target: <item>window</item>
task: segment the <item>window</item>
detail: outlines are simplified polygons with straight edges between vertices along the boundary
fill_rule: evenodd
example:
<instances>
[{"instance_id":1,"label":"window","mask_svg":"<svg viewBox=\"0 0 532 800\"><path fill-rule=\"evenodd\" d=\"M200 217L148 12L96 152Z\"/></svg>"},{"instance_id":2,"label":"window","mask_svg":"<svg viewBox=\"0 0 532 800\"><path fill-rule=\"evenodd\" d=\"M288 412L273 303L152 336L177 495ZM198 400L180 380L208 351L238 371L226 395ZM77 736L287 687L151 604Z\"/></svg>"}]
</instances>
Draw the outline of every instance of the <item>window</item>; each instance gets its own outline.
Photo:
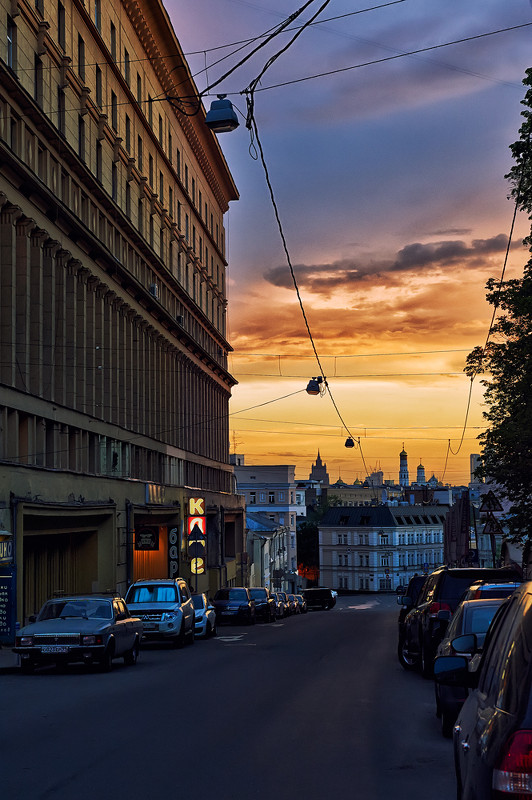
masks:
<instances>
[{"instance_id":1,"label":"window","mask_svg":"<svg viewBox=\"0 0 532 800\"><path fill-rule=\"evenodd\" d=\"M16 55L17 33L16 25L9 15L7 18L7 65L12 69L16 69Z\"/></svg>"},{"instance_id":2,"label":"window","mask_svg":"<svg viewBox=\"0 0 532 800\"><path fill-rule=\"evenodd\" d=\"M383 533L379 534L379 544L382 545L388 545L389 541L389 539L388 534L381 534Z\"/></svg>"},{"instance_id":3,"label":"window","mask_svg":"<svg viewBox=\"0 0 532 800\"><path fill-rule=\"evenodd\" d=\"M81 160L85 161L85 121L82 115L79 115L78 120L78 153Z\"/></svg>"},{"instance_id":4,"label":"window","mask_svg":"<svg viewBox=\"0 0 532 800\"><path fill-rule=\"evenodd\" d=\"M125 212L127 217L131 219L131 192L130 183L127 181L125 189Z\"/></svg>"},{"instance_id":5,"label":"window","mask_svg":"<svg viewBox=\"0 0 532 800\"><path fill-rule=\"evenodd\" d=\"M40 105L42 105L43 99L43 65L42 61L39 56L35 53L34 62L34 98L36 102Z\"/></svg>"},{"instance_id":6,"label":"window","mask_svg":"<svg viewBox=\"0 0 532 800\"><path fill-rule=\"evenodd\" d=\"M142 137L138 134L137 145L137 160L138 169L141 173L143 169L143 142Z\"/></svg>"},{"instance_id":7,"label":"window","mask_svg":"<svg viewBox=\"0 0 532 800\"><path fill-rule=\"evenodd\" d=\"M100 141L96 141L96 177L101 184L102 180L102 146Z\"/></svg>"},{"instance_id":8,"label":"window","mask_svg":"<svg viewBox=\"0 0 532 800\"><path fill-rule=\"evenodd\" d=\"M65 50L66 41L65 34L65 9L62 3L58 2L58 14L57 18L58 26L58 41L61 48Z\"/></svg>"},{"instance_id":9,"label":"window","mask_svg":"<svg viewBox=\"0 0 532 800\"><path fill-rule=\"evenodd\" d=\"M169 187L169 197L168 204L170 217L174 218L173 217L173 204L174 206L173 199L173 191L172 187Z\"/></svg>"},{"instance_id":10,"label":"window","mask_svg":"<svg viewBox=\"0 0 532 800\"><path fill-rule=\"evenodd\" d=\"M181 155L179 149L177 149L176 154L176 171L179 178L181 177Z\"/></svg>"},{"instance_id":11,"label":"window","mask_svg":"<svg viewBox=\"0 0 532 800\"><path fill-rule=\"evenodd\" d=\"M111 121L112 127L116 133L118 129L118 113L117 100L117 96L114 91L111 91Z\"/></svg>"},{"instance_id":12,"label":"window","mask_svg":"<svg viewBox=\"0 0 532 800\"><path fill-rule=\"evenodd\" d=\"M126 113L125 120L125 146L129 154L131 147L131 122L130 118Z\"/></svg>"},{"instance_id":13,"label":"window","mask_svg":"<svg viewBox=\"0 0 532 800\"><path fill-rule=\"evenodd\" d=\"M168 138L168 156L170 164L174 163L173 162L172 149L172 135L169 131Z\"/></svg>"},{"instance_id":14,"label":"window","mask_svg":"<svg viewBox=\"0 0 532 800\"><path fill-rule=\"evenodd\" d=\"M140 104L142 100L142 80L141 76L137 71L137 102Z\"/></svg>"},{"instance_id":15,"label":"window","mask_svg":"<svg viewBox=\"0 0 532 800\"><path fill-rule=\"evenodd\" d=\"M96 103L101 110L102 106L102 72L99 66L96 66Z\"/></svg>"},{"instance_id":16,"label":"window","mask_svg":"<svg viewBox=\"0 0 532 800\"><path fill-rule=\"evenodd\" d=\"M193 205L195 205L196 201L196 187L195 180L193 177L191 180L191 197Z\"/></svg>"},{"instance_id":17,"label":"window","mask_svg":"<svg viewBox=\"0 0 532 800\"><path fill-rule=\"evenodd\" d=\"M124 48L124 76L127 84L130 86L130 58L128 50Z\"/></svg>"},{"instance_id":18,"label":"window","mask_svg":"<svg viewBox=\"0 0 532 800\"><path fill-rule=\"evenodd\" d=\"M116 39L116 30L115 26L113 22L110 22L110 43L111 55L114 61L116 61L117 54Z\"/></svg>"},{"instance_id":19,"label":"window","mask_svg":"<svg viewBox=\"0 0 532 800\"><path fill-rule=\"evenodd\" d=\"M78 72L82 80L85 81L85 44L83 38L78 33Z\"/></svg>"},{"instance_id":20,"label":"window","mask_svg":"<svg viewBox=\"0 0 532 800\"><path fill-rule=\"evenodd\" d=\"M149 182L150 186L153 186L154 180L154 163L152 155L150 153L149 158Z\"/></svg>"},{"instance_id":21,"label":"window","mask_svg":"<svg viewBox=\"0 0 532 800\"><path fill-rule=\"evenodd\" d=\"M162 117L159 113L159 142L162 147L163 145L163 122Z\"/></svg>"},{"instance_id":22,"label":"window","mask_svg":"<svg viewBox=\"0 0 532 800\"><path fill-rule=\"evenodd\" d=\"M185 171L184 169L185 179L185 188L188 193L188 167L189 166L185 165Z\"/></svg>"},{"instance_id":23,"label":"window","mask_svg":"<svg viewBox=\"0 0 532 800\"><path fill-rule=\"evenodd\" d=\"M274 504L275 502L275 493L273 492L269 492L268 498L268 502L271 504Z\"/></svg>"},{"instance_id":24,"label":"window","mask_svg":"<svg viewBox=\"0 0 532 800\"><path fill-rule=\"evenodd\" d=\"M118 171L116 162L113 162L112 167L112 171L111 175L112 179L112 197L113 201L117 202L118 188Z\"/></svg>"},{"instance_id":25,"label":"window","mask_svg":"<svg viewBox=\"0 0 532 800\"><path fill-rule=\"evenodd\" d=\"M35 0L35 7L36 9L40 14L42 17L44 14L44 0Z\"/></svg>"},{"instance_id":26,"label":"window","mask_svg":"<svg viewBox=\"0 0 532 800\"><path fill-rule=\"evenodd\" d=\"M159 171L159 194L161 203L164 205L164 180L163 173Z\"/></svg>"},{"instance_id":27,"label":"window","mask_svg":"<svg viewBox=\"0 0 532 800\"><path fill-rule=\"evenodd\" d=\"M150 215L149 224L149 242L151 247L153 248L154 244L154 222L153 217L154 216Z\"/></svg>"},{"instance_id":28,"label":"window","mask_svg":"<svg viewBox=\"0 0 532 800\"><path fill-rule=\"evenodd\" d=\"M101 0L95 0L94 13L94 17L95 25L99 33L101 33Z\"/></svg>"},{"instance_id":29,"label":"window","mask_svg":"<svg viewBox=\"0 0 532 800\"><path fill-rule=\"evenodd\" d=\"M153 127L153 103L152 99L150 95L148 95L148 120L151 127Z\"/></svg>"},{"instance_id":30,"label":"window","mask_svg":"<svg viewBox=\"0 0 532 800\"><path fill-rule=\"evenodd\" d=\"M65 93L62 88L58 87L57 94L57 126L60 133L64 136L65 134Z\"/></svg>"},{"instance_id":31,"label":"window","mask_svg":"<svg viewBox=\"0 0 532 800\"><path fill-rule=\"evenodd\" d=\"M143 236L144 234L144 226L143 205L142 200L143 199L139 198L137 206L137 213L138 223L137 221L138 226L139 234Z\"/></svg>"}]
</instances>

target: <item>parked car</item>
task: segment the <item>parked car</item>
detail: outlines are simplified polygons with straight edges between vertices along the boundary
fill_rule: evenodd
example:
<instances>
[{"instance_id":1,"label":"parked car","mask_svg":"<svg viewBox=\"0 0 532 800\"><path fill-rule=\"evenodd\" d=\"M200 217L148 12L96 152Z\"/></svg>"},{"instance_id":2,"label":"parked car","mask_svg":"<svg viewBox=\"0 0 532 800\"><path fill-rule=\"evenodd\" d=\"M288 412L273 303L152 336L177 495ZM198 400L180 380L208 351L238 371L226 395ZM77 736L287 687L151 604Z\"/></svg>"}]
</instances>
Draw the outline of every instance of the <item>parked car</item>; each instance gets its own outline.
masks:
<instances>
[{"instance_id":1,"label":"parked car","mask_svg":"<svg viewBox=\"0 0 532 800\"><path fill-rule=\"evenodd\" d=\"M113 659L122 657L127 665L136 665L142 633L142 622L137 618L133 617L121 596L95 595L65 597L48 600L42 607L37 617L17 633L14 652L20 655L21 670L29 672L37 667L52 663L63 664L79 662L99 665L101 669L107 671L111 668Z\"/></svg>"},{"instance_id":2,"label":"parked car","mask_svg":"<svg viewBox=\"0 0 532 800\"><path fill-rule=\"evenodd\" d=\"M251 597L254 601L256 618L269 622L274 622L276 618L276 602L274 598L266 587L250 587L249 592Z\"/></svg>"},{"instance_id":3,"label":"parked car","mask_svg":"<svg viewBox=\"0 0 532 800\"><path fill-rule=\"evenodd\" d=\"M480 580L472 584L466 591L460 601L477 599L498 598L506 597L513 593L521 584L521 582L502 583Z\"/></svg>"},{"instance_id":4,"label":"parked car","mask_svg":"<svg viewBox=\"0 0 532 800\"><path fill-rule=\"evenodd\" d=\"M436 657L447 655L456 655L457 651L453 648L453 641L466 634L474 633L476 637L477 651L482 648L487 631L495 613L505 598L501 597L488 599L468 600L461 602L455 612L443 638L436 652ZM435 682L436 714L441 720L442 734L447 737L451 737L454 724L461 707L467 696L467 690L461 687L445 686ZM471 659L472 654L466 654L462 652L460 654Z\"/></svg>"},{"instance_id":5,"label":"parked car","mask_svg":"<svg viewBox=\"0 0 532 800\"><path fill-rule=\"evenodd\" d=\"M454 611L466 589L476 580L488 580L500 582L518 582L520 577L516 570L511 568L492 569L488 568L451 568L443 566L437 569L430 574L425 581L415 606L409 611L404 620L403 655L402 664L407 670L419 666L424 677L430 677L437 647L442 639L449 621L438 615L440 611Z\"/></svg>"},{"instance_id":6,"label":"parked car","mask_svg":"<svg viewBox=\"0 0 532 800\"><path fill-rule=\"evenodd\" d=\"M254 600L251 597L249 591L246 587L227 587L218 590L214 597L213 603L215 610L217 623L239 623L255 624L256 619L255 606Z\"/></svg>"},{"instance_id":7,"label":"parked car","mask_svg":"<svg viewBox=\"0 0 532 800\"><path fill-rule=\"evenodd\" d=\"M294 594L287 594L287 596L289 604L289 610L290 614L296 614L300 613L299 605L296 600Z\"/></svg>"},{"instance_id":8,"label":"parked car","mask_svg":"<svg viewBox=\"0 0 532 800\"><path fill-rule=\"evenodd\" d=\"M305 598L300 594L296 594L295 598L299 606L300 612L301 613L307 613L308 610L307 605Z\"/></svg>"},{"instance_id":9,"label":"parked car","mask_svg":"<svg viewBox=\"0 0 532 800\"><path fill-rule=\"evenodd\" d=\"M321 609L326 610L332 609L336 603L336 597L330 588L320 587L315 587L313 588L305 589L302 593L307 603L308 609L313 610Z\"/></svg>"},{"instance_id":10,"label":"parked car","mask_svg":"<svg viewBox=\"0 0 532 800\"><path fill-rule=\"evenodd\" d=\"M287 593L283 591L276 592L276 594L282 604L283 610L283 616L286 617L290 615L291 611L290 604Z\"/></svg>"},{"instance_id":11,"label":"parked car","mask_svg":"<svg viewBox=\"0 0 532 800\"><path fill-rule=\"evenodd\" d=\"M471 691L463 705L453 730L454 757L457 783L457 797L463 800L506 798L524 799L532 795L532 582L525 583L503 602L496 614L488 631L478 669L471 671L468 658L462 655L437 657L434 666L435 679L442 685L460 687ZM474 650L477 644L476 636L472 634L453 641L453 645L461 650Z\"/></svg>"},{"instance_id":12,"label":"parked car","mask_svg":"<svg viewBox=\"0 0 532 800\"><path fill-rule=\"evenodd\" d=\"M195 633L195 620L194 607L189 589L184 579L180 578L173 579L156 579L138 580L129 587L126 596L126 601L131 610L143 621L143 640L148 641L162 641L169 642L180 648L187 642L193 644Z\"/></svg>"},{"instance_id":13,"label":"parked car","mask_svg":"<svg viewBox=\"0 0 532 800\"><path fill-rule=\"evenodd\" d=\"M277 619L286 617L288 613L288 609L287 604L280 592L272 593L276 603L276 615Z\"/></svg>"},{"instance_id":14,"label":"parked car","mask_svg":"<svg viewBox=\"0 0 532 800\"><path fill-rule=\"evenodd\" d=\"M404 622L407 614L416 603L427 576L417 574L412 577L402 593L397 598L397 603L401 606L398 619L398 660L405 669L413 668L417 663L417 656L411 657L404 645Z\"/></svg>"},{"instance_id":15,"label":"parked car","mask_svg":"<svg viewBox=\"0 0 532 800\"><path fill-rule=\"evenodd\" d=\"M195 636L200 637L207 638L212 636L216 636L217 631L216 626L216 615L214 607L207 597L205 593L192 595L192 601L194 606L195 626Z\"/></svg>"}]
</instances>

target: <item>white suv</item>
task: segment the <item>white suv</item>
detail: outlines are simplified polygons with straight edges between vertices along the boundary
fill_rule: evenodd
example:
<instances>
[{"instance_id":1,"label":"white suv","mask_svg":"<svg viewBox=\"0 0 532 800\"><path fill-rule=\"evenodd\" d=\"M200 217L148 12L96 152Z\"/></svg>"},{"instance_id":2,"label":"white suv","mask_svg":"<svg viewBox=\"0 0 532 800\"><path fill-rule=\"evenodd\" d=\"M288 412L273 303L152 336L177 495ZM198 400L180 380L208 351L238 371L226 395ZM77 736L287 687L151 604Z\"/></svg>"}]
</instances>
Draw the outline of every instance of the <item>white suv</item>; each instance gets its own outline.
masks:
<instances>
[{"instance_id":1,"label":"white suv","mask_svg":"<svg viewBox=\"0 0 532 800\"><path fill-rule=\"evenodd\" d=\"M141 619L143 624L143 639L171 641L178 647L183 646L187 640L190 644L194 642L194 607L189 589L183 578L175 579L149 579L137 581L130 586L126 595L126 603L132 615Z\"/></svg>"}]
</instances>

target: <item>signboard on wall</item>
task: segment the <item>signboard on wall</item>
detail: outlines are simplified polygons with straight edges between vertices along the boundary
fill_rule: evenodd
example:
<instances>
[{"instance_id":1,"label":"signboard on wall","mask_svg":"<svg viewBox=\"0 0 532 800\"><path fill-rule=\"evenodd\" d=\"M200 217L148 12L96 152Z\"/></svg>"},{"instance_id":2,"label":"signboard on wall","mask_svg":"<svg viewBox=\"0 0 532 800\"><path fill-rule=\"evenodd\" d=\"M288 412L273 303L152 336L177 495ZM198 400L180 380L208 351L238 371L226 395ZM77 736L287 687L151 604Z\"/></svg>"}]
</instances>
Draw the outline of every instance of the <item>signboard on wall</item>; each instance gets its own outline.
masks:
<instances>
[{"instance_id":1,"label":"signboard on wall","mask_svg":"<svg viewBox=\"0 0 532 800\"><path fill-rule=\"evenodd\" d=\"M134 544L135 550L152 551L159 550L159 529L156 527L142 527L135 530L135 539Z\"/></svg>"},{"instance_id":2,"label":"signboard on wall","mask_svg":"<svg viewBox=\"0 0 532 800\"><path fill-rule=\"evenodd\" d=\"M191 572L197 575L205 573L206 550L206 530L205 499L200 497L190 497L188 503L187 535L188 545L188 552L191 559Z\"/></svg>"},{"instance_id":3,"label":"signboard on wall","mask_svg":"<svg viewBox=\"0 0 532 800\"><path fill-rule=\"evenodd\" d=\"M175 578L178 576L179 568L179 537L178 528L174 527L168 530L168 573L170 578Z\"/></svg>"},{"instance_id":4,"label":"signboard on wall","mask_svg":"<svg viewBox=\"0 0 532 800\"><path fill-rule=\"evenodd\" d=\"M15 589L15 580L13 571L9 571L9 574L0 575L0 644L10 644L14 643L15 637L15 599L14 595Z\"/></svg>"}]
</instances>

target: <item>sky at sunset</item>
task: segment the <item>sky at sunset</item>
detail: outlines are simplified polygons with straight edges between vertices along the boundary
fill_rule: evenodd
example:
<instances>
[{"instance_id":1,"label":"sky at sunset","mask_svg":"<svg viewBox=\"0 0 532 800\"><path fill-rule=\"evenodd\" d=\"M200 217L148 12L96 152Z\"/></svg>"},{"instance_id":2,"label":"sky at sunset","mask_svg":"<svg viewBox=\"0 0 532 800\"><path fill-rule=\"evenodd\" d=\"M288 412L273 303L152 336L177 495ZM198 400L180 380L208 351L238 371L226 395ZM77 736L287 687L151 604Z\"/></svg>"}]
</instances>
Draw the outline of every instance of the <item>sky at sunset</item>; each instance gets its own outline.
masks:
<instances>
[{"instance_id":1,"label":"sky at sunset","mask_svg":"<svg viewBox=\"0 0 532 800\"><path fill-rule=\"evenodd\" d=\"M407 450L411 479L421 460L427 473L454 484L469 481L469 453L479 452L476 437L482 428L482 386L475 380L464 439L469 380L462 372L468 351L485 342L493 308L485 302L485 280L501 275L514 210L505 176L512 165L509 145L518 138L525 69L531 66L532 26L478 38L482 34L532 23L530 0L405 0L384 4L359 0L331 0L320 15L264 73L255 93L255 118L287 245L315 346L333 396L307 396L307 379L320 373L295 291L261 163L243 117L239 129L218 138L241 195L227 215L229 319L227 336L234 349L229 368L238 381L231 404L231 452L244 453L249 464L295 464L297 478L307 478L319 448L332 480L351 482L379 466L386 478L398 479L400 449ZM263 39L238 45L270 31L299 7L285 0L167 0L168 11L200 91L230 70ZM296 31L322 4L315 1L287 33L281 33L211 92L226 92L237 109L246 116L245 90L271 57L286 46ZM519 276L529 255L520 242L529 231L530 223L522 213L517 218L506 276ZM360 440L361 448L345 449L347 432ZM426 50L465 38L469 41Z\"/></svg>"}]
</instances>

